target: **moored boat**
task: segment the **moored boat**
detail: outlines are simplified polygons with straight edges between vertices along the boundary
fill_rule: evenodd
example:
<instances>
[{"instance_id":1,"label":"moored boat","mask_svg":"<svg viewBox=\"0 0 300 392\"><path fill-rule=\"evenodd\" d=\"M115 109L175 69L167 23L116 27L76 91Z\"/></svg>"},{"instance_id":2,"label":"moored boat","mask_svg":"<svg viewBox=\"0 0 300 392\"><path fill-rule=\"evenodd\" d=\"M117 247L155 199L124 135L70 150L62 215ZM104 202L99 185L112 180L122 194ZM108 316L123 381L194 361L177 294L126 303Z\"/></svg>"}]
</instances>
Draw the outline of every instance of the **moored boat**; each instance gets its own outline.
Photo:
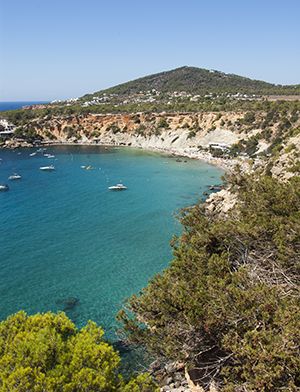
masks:
<instances>
[{"instance_id":1,"label":"moored boat","mask_svg":"<svg viewBox=\"0 0 300 392\"><path fill-rule=\"evenodd\" d=\"M22 178L19 174L15 173L7 178L10 180L18 180Z\"/></svg>"},{"instance_id":2,"label":"moored boat","mask_svg":"<svg viewBox=\"0 0 300 392\"><path fill-rule=\"evenodd\" d=\"M45 171L54 171L55 169L54 165L49 165L51 166L44 166L40 167L40 170Z\"/></svg>"},{"instance_id":3,"label":"moored boat","mask_svg":"<svg viewBox=\"0 0 300 392\"><path fill-rule=\"evenodd\" d=\"M9 186L5 184L0 184L0 191L8 191L9 190Z\"/></svg>"},{"instance_id":4,"label":"moored boat","mask_svg":"<svg viewBox=\"0 0 300 392\"><path fill-rule=\"evenodd\" d=\"M127 190L127 187L121 183L120 183L118 184L117 184L113 186L108 187L109 190L118 191Z\"/></svg>"}]
</instances>

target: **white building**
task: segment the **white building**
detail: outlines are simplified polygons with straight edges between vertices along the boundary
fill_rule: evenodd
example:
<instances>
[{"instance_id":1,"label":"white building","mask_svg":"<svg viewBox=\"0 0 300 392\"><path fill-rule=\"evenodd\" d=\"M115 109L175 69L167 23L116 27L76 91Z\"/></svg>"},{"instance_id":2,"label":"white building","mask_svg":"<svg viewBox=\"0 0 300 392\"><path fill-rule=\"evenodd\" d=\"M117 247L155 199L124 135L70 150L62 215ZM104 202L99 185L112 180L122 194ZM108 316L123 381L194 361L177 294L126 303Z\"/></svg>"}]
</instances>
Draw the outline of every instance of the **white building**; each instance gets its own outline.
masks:
<instances>
[{"instance_id":1,"label":"white building","mask_svg":"<svg viewBox=\"0 0 300 392\"><path fill-rule=\"evenodd\" d=\"M15 127L12 123L10 123L5 119L0 119L0 135L9 135L14 133ZM3 131L2 129L3 127Z\"/></svg>"},{"instance_id":2,"label":"white building","mask_svg":"<svg viewBox=\"0 0 300 392\"><path fill-rule=\"evenodd\" d=\"M230 145L229 145L225 143L209 143L209 148L222 150L223 151L229 151L230 149Z\"/></svg>"}]
</instances>

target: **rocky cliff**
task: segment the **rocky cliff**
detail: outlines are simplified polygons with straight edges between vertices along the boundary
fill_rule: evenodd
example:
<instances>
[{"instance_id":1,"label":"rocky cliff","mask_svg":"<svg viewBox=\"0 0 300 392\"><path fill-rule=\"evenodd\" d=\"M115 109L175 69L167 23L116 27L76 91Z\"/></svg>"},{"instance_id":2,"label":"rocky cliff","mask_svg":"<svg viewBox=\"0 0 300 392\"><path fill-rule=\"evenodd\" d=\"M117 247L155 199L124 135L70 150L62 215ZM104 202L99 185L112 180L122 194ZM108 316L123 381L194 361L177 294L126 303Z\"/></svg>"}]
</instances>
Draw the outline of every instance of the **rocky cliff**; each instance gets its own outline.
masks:
<instances>
[{"instance_id":1,"label":"rocky cliff","mask_svg":"<svg viewBox=\"0 0 300 392\"><path fill-rule=\"evenodd\" d=\"M239 163L243 168L254 169L262 166L277 176L284 176L288 178L298 171L299 167L300 143L300 119L297 113L271 113L259 111L255 112L234 112L166 113L104 114L76 114L65 116L48 115L36 118L27 122L18 129L22 135L35 135L46 141L54 143L78 143L127 146L163 151L206 160L227 167L232 167ZM217 145L217 149L212 149L212 145Z\"/></svg>"}]
</instances>

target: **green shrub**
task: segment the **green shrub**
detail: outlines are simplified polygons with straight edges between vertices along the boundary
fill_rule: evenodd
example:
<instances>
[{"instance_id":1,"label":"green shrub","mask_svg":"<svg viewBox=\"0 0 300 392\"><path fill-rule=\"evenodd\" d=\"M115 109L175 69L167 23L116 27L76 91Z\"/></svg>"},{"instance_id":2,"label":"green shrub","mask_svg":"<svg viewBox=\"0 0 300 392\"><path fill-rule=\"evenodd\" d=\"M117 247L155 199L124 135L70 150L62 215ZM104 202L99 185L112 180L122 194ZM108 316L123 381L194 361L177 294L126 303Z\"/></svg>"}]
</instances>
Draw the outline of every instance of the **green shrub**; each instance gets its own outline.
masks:
<instances>
[{"instance_id":1,"label":"green shrub","mask_svg":"<svg viewBox=\"0 0 300 392\"><path fill-rule=\"evenodd\" d=\"M285 148L284 152L286 153L289 153L295 149L296 149L296 145L293 143L289 145Z\"/></svg>"},{"instance_id":2,"label":"green shrub","mask_svg":"<svg viewBox=\"0 0 300 392\"><path fill-rule=\"evenodd\" d=\"M159 122L158 120L157 128L163 128L168 129L169 127L169 125L166 119L164 118L160 118Z\"/></svg>"},{"instance_id":3,"label":"green shrub","mask_svg":"<svg viewBox=\"0 0 300 392\"><path fill-rule=\"evenodd\" d=\"M250 125L255 122L255 116L253 112L247 112L244 116L243 120L242 118L242 123L248 125Z\"/></svg>"},{"instance_id":4,"label":"green shrub","mask_svg":"<svg viewBox=\"0 0 300 392\"><path fill-rule=\"evenodd\" d=\"M79 135L77 129L73 127L69 126L67 126L63 128L63 130L65 134L68 139L73 138L78 138Z\"/></svg>"},{"instance_id":5,"label":"green shrub","mask_svg":"<svg viewBox=\"0 0 300 392\"><path fill-rule=\"evenodd\" d=\"M20 126L15 130L14 135L15 137L20 138L26 141L31 142L35 141L36 140L42 140L42 138L33 127Z\"/></svg>"},{"instance_id":6,"label":"green shrub","mask_svg":"<svg viewBox=\"0 0 300 392\"><path fill-rule=\"evenodd\" d=\"M49 131L49 130L46 130L45 133L45 137L50 140L55 140L56 138L57 137L53 134L54 133Z\"/></svg>"},{"instance_id":7,"label":"green shrub","mask_svg":"<svg viewBox=\"0 0 300 392\"><path fill-rule=\"evenodd\" d=\"M284 117L279 124L278 129L279 127L279 130L283 131L289 129L291 126L291 122L285 117Z\"/></svg>"},{"instance_id":8,"label":"green shrub","mask_svg":"<svg viewBox=\"0 0 300 392\"><path fill-rule=\"evenodd\" d=\"M114 134L116 134L120 132L121 131L119 126L115 124L112 124L108 126L106 130L109 131L110 131Z\"/></svg>"},{"instance_id":9,"label":"green shrub","mask_svg":"<svg viewBox=\"0 0 300 392\"><path fill-rule=\"evenodd\" d=\"M91 132L90 135L90 136L95 138L100 136L100 132L97 130L95 130ZM86 135L87 137L88 135L88 131Z\"/></svg>"},{"instance_id":10,"label":"green shrub","mask_svg":"<svg viewBox=\"0 0 300 392\"><path fill-rule=\"evenodd\" d=\"M300 386L300 305L299 301L300 277L300 259L299 255L300 237L300 178L296 178L285 184L267 176L259 178L237 175L229 178L233 192L237 192L238 200L233 209L223 217L208 213L201 205L183 212L181 220L184 228L182 236L173 241L174 259L170 266L161 274L156 276L140 294L132 297L127 305L130 312L120 311L119 316L130 341L146 345L149 351L172 360L184 361L197 372L197 378L206 385L212 377L222 384L225 392L239 390L273 392L298 390Z\"/></svg>"},{"instance_id":11,"label":"green shrub","mask_svg":"<svg viewBox=\"0 0 300 392\"><path fill-rule=\"evenodd\" d=\"M145 134L146 126L143 124L142 124L138 126L136 130L136 134L139 135L144 136Z\"/></svg>"},{"instance_id":12,"label":"green shrub","mask_svg":"<svg viewBox=\"0 0 300 392\"><path fill-rule=\"evenodd\" d=\"M258 146L258 141L256 136L252 136L251 138L247 139L248 140L243 139L233 145L232 146L230 150L230 155L232 156L236 156L240 154L241 153L245 153L251 157L254 156L257 150Z\"/></svg>"},{"instance_id":13,"label":"green shrub","mask_svg":"<svg viewBox=\"0 0 300 392\"><path fill-rule=\"evenodd\" d=\"M139 115L135 115L133 118L134 123L136 124L140 124L141 120L140 121L140 116Z\"/></svg>"},{"instance_id":14,"label":"green shrub","mask_svg":"<svg viewBox=\"0 0 300 392\"><path fill-rule=\"evenodd\" d=\"M157 128L157 126L154 131L154 135L156 136L160 136L162 132L161 128Z\"/></svg>"},{"instance_id":15,"label":"green shrub","mask_svg":"<svg viewBox=\"0 0 300 392\"><path fill-rule=\"evenodd\" d=\"M188 139L192 138L196 136L196 132L194 130L190 130L192 131L189 131L187 138Z\"/></svg>"},{"instance_id":16,"label":"green shrub","mask_svg":"<svg viewBox=\"0 0 300 392\"><path fill-rule=\"evenodd\" d=\"M292 173L298 173L299 176L300 174L300 161L296 161L298 162L293 163L287 170Z\"/></svg>"},{"instance_id":17,"label":"green shrub","mask_svg":"<svg viewBox=\"0 0 300 392\"><path fill-rule=\"evenodd\" d=\"M118 367L120 363L120 358L110 345L103 340L103 330L91 321L79 331L75 326L63 313L55 314L49 313L27 316L25 312L20 312L0 322L0 389L4 392L15 392L30 391L41 392L45 391L50 392L99 391L115 392L132 391L153 392L157 390L150 378L147 374L141 375L126 382L118 372Z\"/></svg>"}]
</instances>

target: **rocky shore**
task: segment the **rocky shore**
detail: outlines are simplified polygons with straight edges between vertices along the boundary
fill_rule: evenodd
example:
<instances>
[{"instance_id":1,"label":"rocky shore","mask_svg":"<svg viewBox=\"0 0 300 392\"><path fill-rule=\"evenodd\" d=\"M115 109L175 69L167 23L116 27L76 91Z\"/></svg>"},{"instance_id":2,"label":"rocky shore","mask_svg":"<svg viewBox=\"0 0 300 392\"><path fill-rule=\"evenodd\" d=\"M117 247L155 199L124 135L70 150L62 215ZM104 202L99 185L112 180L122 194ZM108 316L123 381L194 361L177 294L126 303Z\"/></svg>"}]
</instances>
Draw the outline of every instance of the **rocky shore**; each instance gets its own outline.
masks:
<instances>
[{"instance_id":1,"label":"rocky shore","mask_svg":"<svg viewBox=\"0 0 300 392\"><path fill-rule=\"evenodd\" d=\"M202 387L198 385L194 378L194 372L188 370L183 362L172 362L168 363L163 366L158 361L154 361L149 370L152 375L160 387L161 392L218 392L219 390L215 383L210 384L206 390Z\"/></svg>"},{"instance_id":2,"label":"rocky shore","mask_svg":"<svg viewBox=\"0 0 300 392\"><path fill-rule=\"evenodd\" d=\"M8 139L10 140L7 140L1 144L0 145L0 150L1 148L6 149L12 149L23 148L34 147L34 144L31 143L24 140Z\"/></svg>"}]
</instances>

